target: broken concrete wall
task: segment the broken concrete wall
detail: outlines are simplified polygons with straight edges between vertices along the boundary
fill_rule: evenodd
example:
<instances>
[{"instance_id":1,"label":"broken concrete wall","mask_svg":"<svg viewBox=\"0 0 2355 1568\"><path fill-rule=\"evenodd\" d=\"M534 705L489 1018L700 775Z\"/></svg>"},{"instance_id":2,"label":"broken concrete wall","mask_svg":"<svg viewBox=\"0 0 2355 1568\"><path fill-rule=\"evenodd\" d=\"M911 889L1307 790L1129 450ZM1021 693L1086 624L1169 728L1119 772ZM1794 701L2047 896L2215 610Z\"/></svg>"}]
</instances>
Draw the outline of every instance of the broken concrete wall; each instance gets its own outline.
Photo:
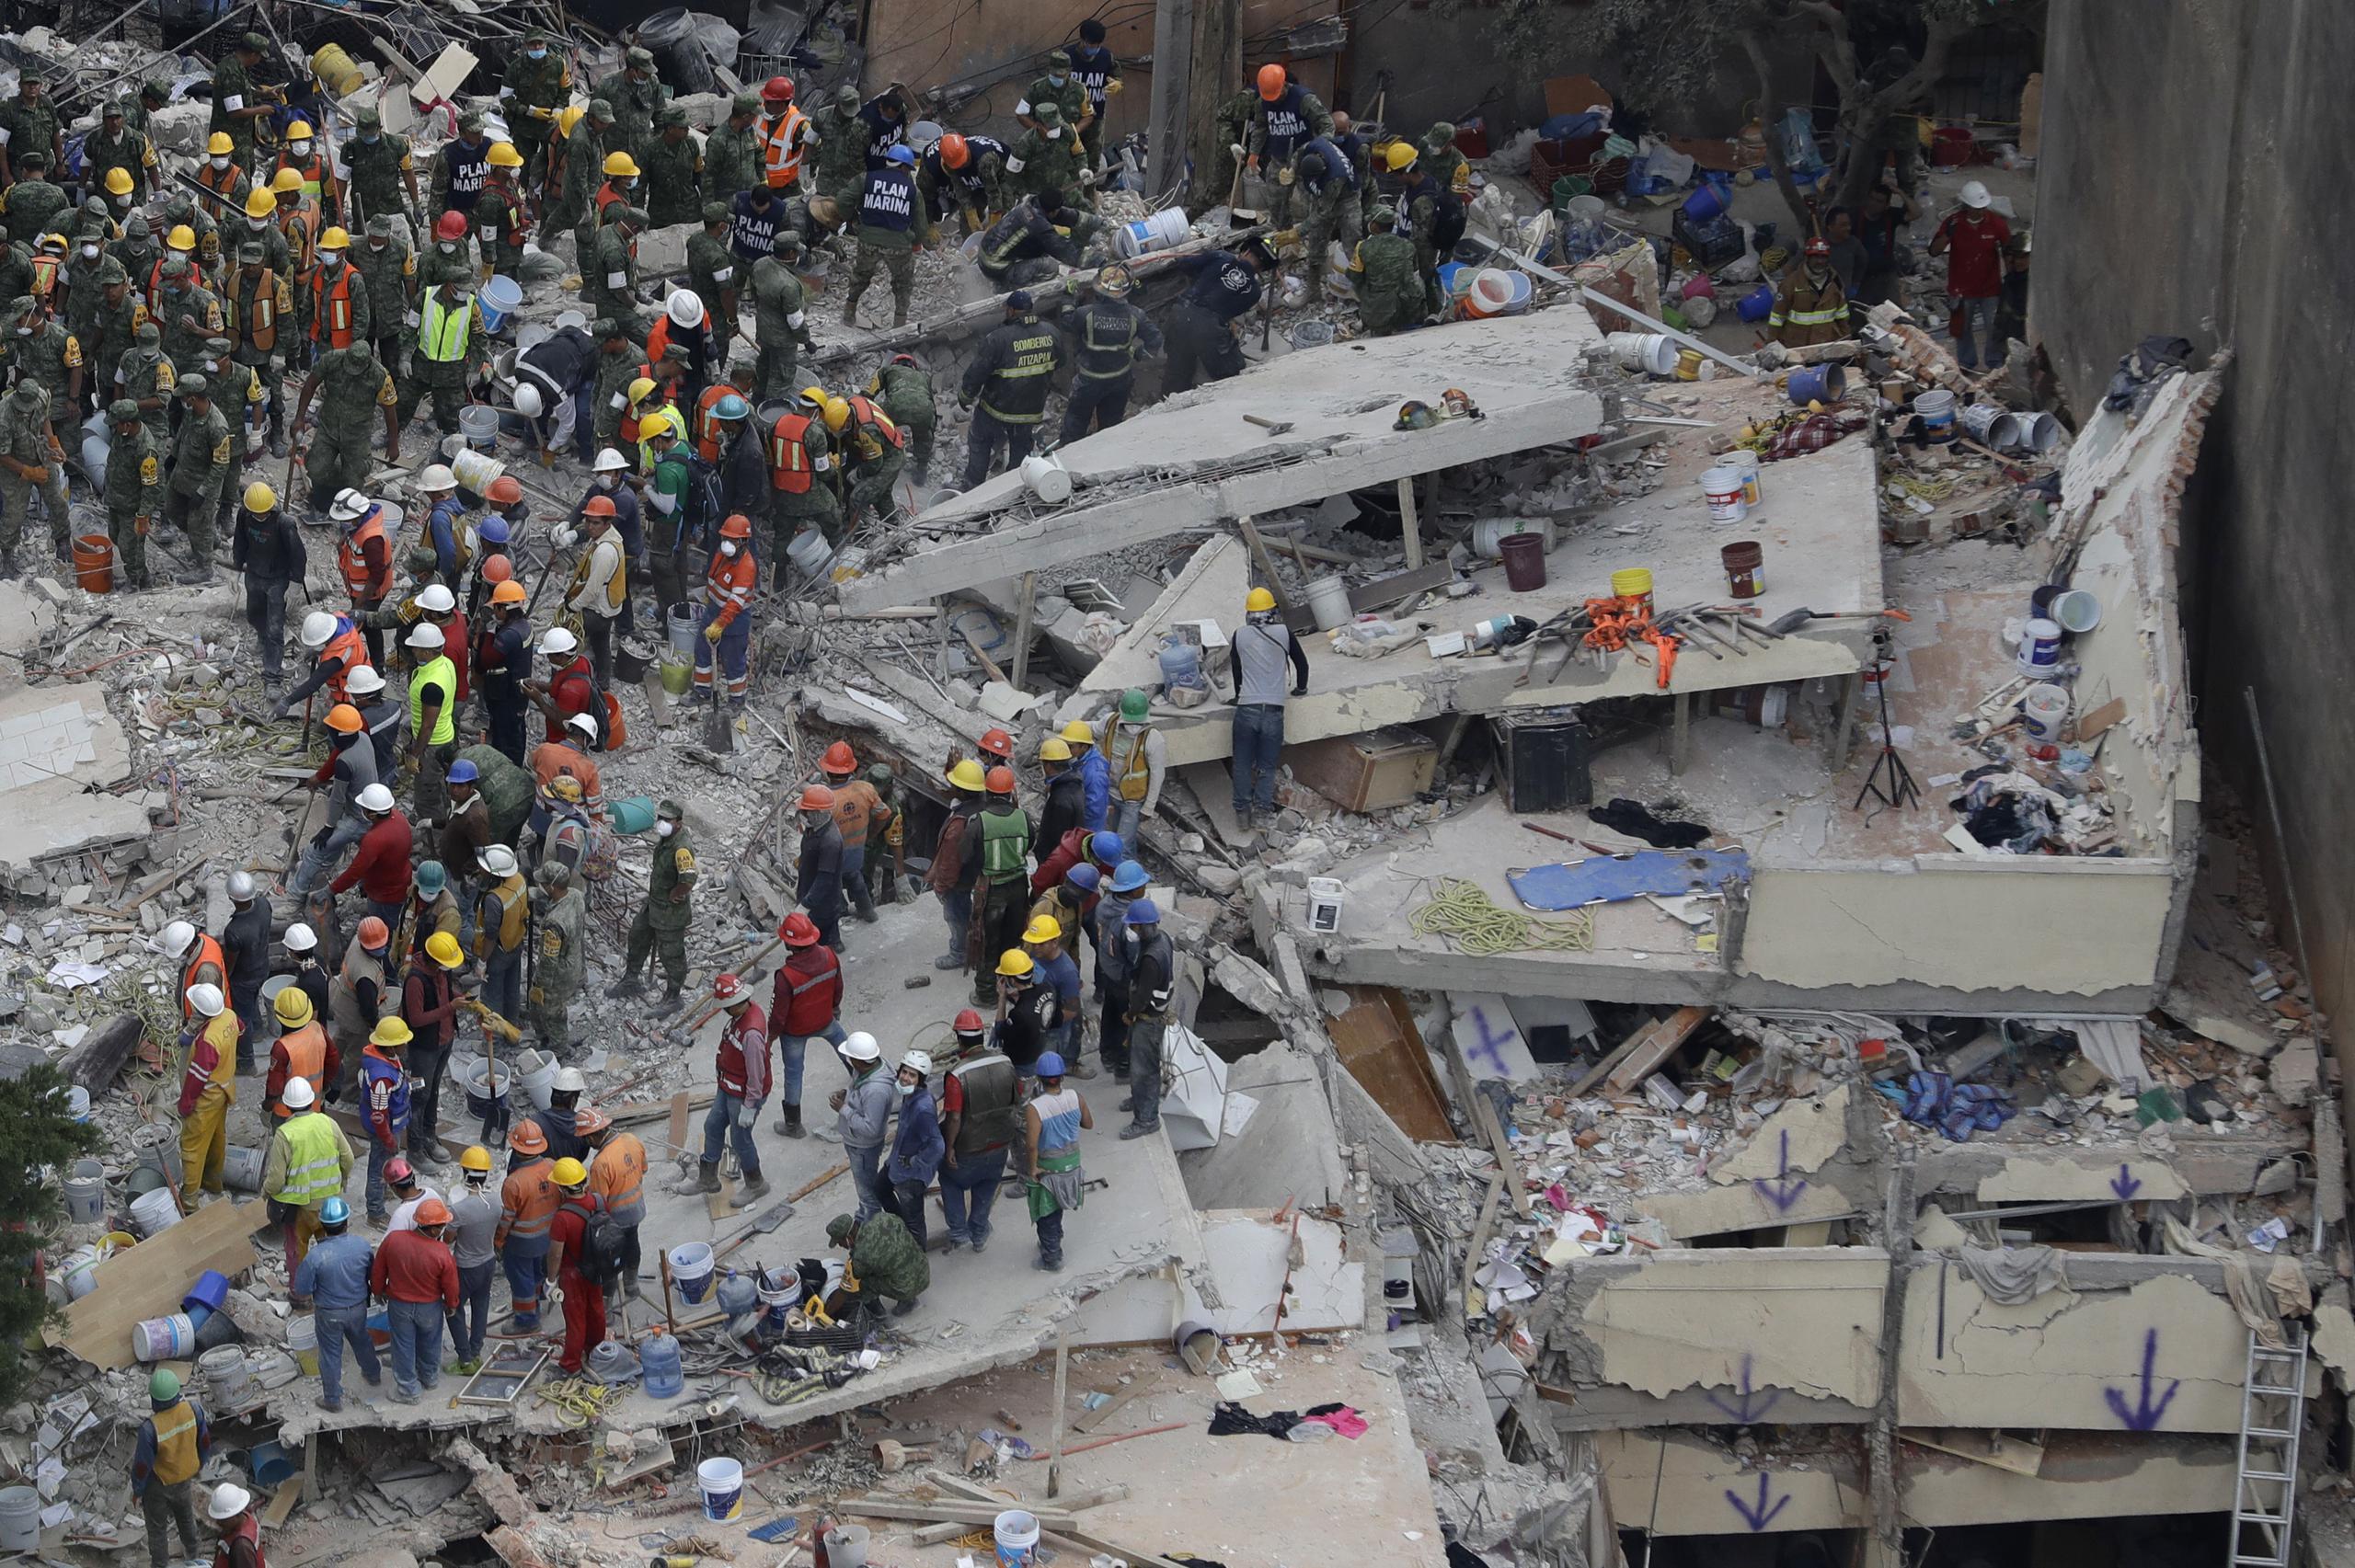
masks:
<instances>
[{"instance_id":1,"label":"broken concrete wall","mask_svg":"<svg viewBox=\"0 0 2355 1568\"><path fill-rule=\"evenodd\" d=\"M2127 1439L2078 1433L2051 1433L2035 1473L2025 1474L1908 1444L1903 1449L1900 1480L1901 1508L1905 1524L1936 1528L2031 1520L2133 1517L2229 1512L2235 1475L2234 1446L2222 1440L2162 1436Z\"/></svg>"},{"instance_id":2,"label":"broken concrete wall","mask_svg":"<svg viewBox=\"0 0 2355 1568\"><path fill-rule=\"evenodd\" d=\"M1742 1147L1709 1166L1710 1191L1648 1194L1635 1200L1637 1212L1661 1219L1674 1240L1809 1224L1852 1215L1878 1216L1885 1179L1878 1159L1882 1144L1878 1111L1850 1085L1844 1084L1825 1093L1790 1100L1767 1117Z\"/></svg>"},{"instance_id":3,"label":"broken concrete wall","mask_svg":"<svg viewBox=\"0 0 2355 1568\"><path fill-rule=\"evenodd\" d=\"M2170 1130L2175 1146L2163 1159L2142 1152L2079 1147L2029 1150L1979 1143L1940 1146L1920 1154L1915 1166L1915 1194L1924 1202L1935 1198L1950 1213L1997 1202L2106 1201L2115 1197L2120 1181L2142 1184L2132 1190L2138 1199L2168 1199L2187 1194L2247 1195L2259 1187L2259 1173L2306 1146L2303 1138L2209 1133L2183 1124Z\"/></svg>"},{"instance_id":4,"label":"broken concrete wall","mask_svg":"<svg viewBox=\"0 0 2355 1568\"><path fill-rule=\"evenodd\" d=\"M1693 1434L1614 1432L1597 1435L1596 1441L1614 1516L1621 1527L1663 1536L1740 1535L1853 1528L1864 1523L1865 1494L1861 1465L1854 1456L1827 1450L1800 1457L1762 1454L1748 1459Z\"/></svg>"}]
</instances>

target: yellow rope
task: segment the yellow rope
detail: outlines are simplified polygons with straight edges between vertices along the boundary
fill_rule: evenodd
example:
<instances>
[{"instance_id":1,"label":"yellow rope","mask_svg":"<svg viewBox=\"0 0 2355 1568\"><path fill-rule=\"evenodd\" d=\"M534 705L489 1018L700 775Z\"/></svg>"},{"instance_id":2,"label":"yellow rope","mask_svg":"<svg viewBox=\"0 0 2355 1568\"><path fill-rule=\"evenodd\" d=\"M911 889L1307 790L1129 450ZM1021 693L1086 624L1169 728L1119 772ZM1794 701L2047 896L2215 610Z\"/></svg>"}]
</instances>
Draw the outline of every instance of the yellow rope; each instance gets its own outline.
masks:
<instances>
[{"instance_id":1,"label":"yellow rope","mask_svg":"<svg viewBox=\"0 0 2355 1568\"><path fill-rule=\"evenodd\" d=\"M1581 910L1560 921L1539 921L1497 905L1478 885L1464 879L1442 878L1435 896L1415 911L1409 928L1418 935L1439 933L1464 954L1492 955L1518 951L1593 951L1594 923L1591 910Z\"/></svg>"}]
</instances>

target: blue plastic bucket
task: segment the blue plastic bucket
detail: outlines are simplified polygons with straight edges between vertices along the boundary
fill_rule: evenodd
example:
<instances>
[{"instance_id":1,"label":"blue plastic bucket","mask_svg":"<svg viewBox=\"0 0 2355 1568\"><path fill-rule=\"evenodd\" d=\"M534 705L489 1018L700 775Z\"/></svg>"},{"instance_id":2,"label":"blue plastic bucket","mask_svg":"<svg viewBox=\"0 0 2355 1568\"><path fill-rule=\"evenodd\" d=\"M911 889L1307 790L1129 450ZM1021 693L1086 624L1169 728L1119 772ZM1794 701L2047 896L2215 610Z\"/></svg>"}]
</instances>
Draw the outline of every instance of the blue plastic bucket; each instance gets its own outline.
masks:
<instances>
[{"instance_id":1,"label":"blue plastic bucket","mask_svg":"<svg viewBox=\"0 0 2355 1568\"><path fill-rule=\"evenodd\" d=\"M1836 363L1803 367L1793 372L1788 379L1787 391L1790 401L1796 406L1805 407L1811 402L1835 403L1844 398L1846 388L1845 369Z\"/></svg>"},{"instance_id":2,"label":"blue plastic bucket","mask_svg":"<svg viewBox=\"0 0 2355 1568\"><path fill-rule=\"evenodd\" d=\"M1714 183L1703 182L1683 200L1681 210L1687 220L1696 223L1708 221L1726 211L1725 192Z\"/></svg>"},{"instance_id":3,"label":"blue plastic bucket","mask_svg":"<svg viewBox=\"0 0 2355 1568\"><path fill-rule=\"evenodd\" d=\"M478 296L480 313L486 330L494 333L501 330L511 315L523 303L523 292L519 283L502 275L495 275L485 282Z\"/></svg>"},{"instance_id":4,"label":"blue plastic bucket","mask_svg":"<svg viewBox=\"0 0 2355 1568\"><path fill-rule=\"evenodd\" d=\"M193 1313L201 1307L209 1312L219 1310L224 1303L229 1286L228 1278L218 1270L206 1270L201 1275L181 1303L183 1310Z\"/></svg>"},{"instance_id":5,"label":"blue plastic bucket","mask_svg":"<svg viewBox=\"0 0 2355 1568\"><path fill-rule=\"evenodd\" d=\"M1745 322L1754 323L1764 320L1771 315L1775 301L1775 290L1772 284L1762 284L1738 300L1736 307L1740 319Z\"/></svg>"}]
</instances>

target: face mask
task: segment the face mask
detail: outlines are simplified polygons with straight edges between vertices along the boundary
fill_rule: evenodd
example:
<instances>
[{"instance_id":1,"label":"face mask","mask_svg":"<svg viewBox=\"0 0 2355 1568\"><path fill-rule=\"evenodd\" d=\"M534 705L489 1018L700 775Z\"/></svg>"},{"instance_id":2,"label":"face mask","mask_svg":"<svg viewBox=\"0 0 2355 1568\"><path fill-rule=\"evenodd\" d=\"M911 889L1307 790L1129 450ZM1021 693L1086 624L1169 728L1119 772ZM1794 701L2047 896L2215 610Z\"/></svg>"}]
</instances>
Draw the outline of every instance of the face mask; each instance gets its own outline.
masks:
<instances>
[{"instance_id":1,"label":"face mask","mask_svg":"<svg viewBox=\"0 0 2355 1568\"><path fill-rule=\"evenodd\" d=\"M270 226L270 219L265 218L249 216L247 220L249 230L256 233L261 233L267 231Z\"/></svg>"},{"instance_id":2,"label":"face mask","mask_svg":"<svg viewBox=\"0 0 2355 1568\"><path fill-rule=\"evenodd\" d=\"M212 155L209 160L212 167L216 170L224 170L229 166L231 160L228 155Z\"/></svg>"},{"instance_id":3,"label":"face mask","mask_svg":"<svg viewBox=\"0 0 2355 1568\"><path fill-rule=\"evenodd\" d=\"M448 255L454 255L457 247L454 242L443 241L437 243L437 247L442 254Z\"/></svg>"},{"instance_id":4,"label":"face mask","mask_svg":"<svg viewBox=\"0 0 2355 1568\"><path fill-rule=\"evenodd\" d=\"M336 271L343 262L340 253L329 252L321 254L319 258L321 266L329 273Z\"/></svg>"},{"instance_id":5,"label":"face mask","mask_svg":"<svg viewBox=\"0 0 2355 1568\"><path fill-rule=\"evenodd\" d=\"M1044 134L1048 140L1059 140L1063 132L1060 126L1046 128Z\"/></svg>"},{"instance_id":6,"label":"face mask","mask_svg":"<svg viewBox=\"0 0 2355 1568\"><path fill-rule=\"evenodd\" d=\"M739 547L734 542L724 542L720 547L723 555L731 557L735 556L739 552Z\"/></svg>"},{"instance_id":7,"label":"face mask","mask_svg":"<svg viewBox=\"0 0 2355 1568\"><path fill-rule=\"evenodd\" d=\"M132 198L127 195L117 198L115 201L115 207L118 212L126 212L132 206Z\"/></svg>"},{"instance_id":8,"label":"face mask","mask_svg":"<svg viewBox=\"0 0 2355 1568\"><path fill-rule=\"evenodd\" d=\"M1065 74L1051 73L1048 79L1051 85L1059 87L1065 84L1067 77Z\"/></svg>"},{"instance_id":9,"label":"face mask","mask_svg":"<svg viewBox=\"0 0 2355 1568\"><path fill-rule=\"evenodd\" d=\"M547 51L543 48L526 50L527 58L535 61L546 59Z\"/></svg>"},{"instance_id":10,"label":"face mask","mask_svg":"<svg viewBox=\"0 0 2355 1568\"><path fill-rule=\"evenodd\" d=\"M16 329L16 335L19 337L29 337L33 331L32 327L27 325L18 325Z\"/></svg>"},{"instance_id":11,"label":"face mask","mask_svg":"<svg viewBox=\"0 0 2355 1568\"><path fill-rule=\"evenodd\" d=\"M673 834L676 825L668 819L659 820L656 826L658 837L668 838Z\"/></svg>"},{"instance_id":12,"label":"face mask","mask_svg":"<svg viewBox=\"0 0 2355 1568\"><path fill-rule=\"evenodd\" d=\"M99 254L99 246L95 244L86 244L81 248L84 258L96 259Z\"/></svg>"},{"instance_id":13,"label":"face mask","mask_svg":"<svg viewBox=\"0 0 2355 1568\"><path fill-rule=\"evenodd\" d=\"M595 484L600 489L610 490L615 488L619 481L618 475L610 472L595 475Z\"/></svg>"},{"instance_id":14,"label":"face mask","mask_svg":"<svg viewBox=\"0 0 2355 1568\"><path fill-rule=\"evenodd\" d=\"M363 132L360 138L362 143L369 145L375 145L381 139L381 133L373 131Z\"/></svg>"},{"instance_id":15,"label":"face mask","mask_svg":"<svg viewBox=\"0 0 2355 1568\"><path fill-rule=\"evenodd\" d=\"M894 1088L897 1096L902 1098L912 1096L916 1086L904 1082L895 1082Z\"/></svg>"},{"instance_id":16,"label":"face mask","mask_svg":"<svg viewBox=\"0 0 2355 1568\"><path fill-rule=\"evenodd\" d=\"M292 155L297 158L308 156L312 143L308 140L297 140L289 143L289 149Z\"/></svg>"}]
</instances>

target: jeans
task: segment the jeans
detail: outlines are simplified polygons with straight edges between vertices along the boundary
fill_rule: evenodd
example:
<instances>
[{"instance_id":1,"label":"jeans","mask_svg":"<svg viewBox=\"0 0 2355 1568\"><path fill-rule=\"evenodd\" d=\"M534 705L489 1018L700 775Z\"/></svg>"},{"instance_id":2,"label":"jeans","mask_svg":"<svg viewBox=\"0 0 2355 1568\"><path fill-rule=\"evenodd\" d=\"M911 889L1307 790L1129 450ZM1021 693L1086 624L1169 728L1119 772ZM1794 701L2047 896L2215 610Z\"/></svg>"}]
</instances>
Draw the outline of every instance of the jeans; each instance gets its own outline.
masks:
<instances>
[{"instance_id":1,"label":"jeans","mask_svg":"<svg viewBox=\"0 0 2355 1568\"><path fill-rule=\"evenodd\" d=\"M612 681L612 642L615 618L592 611L582 615L586 644L591 659L594 682L601 692L610 688ZM602 728L604 715L598 714Z\"/></svg>"},{"instance_id":2,"label":"jeans","mask_svg":"<svg viewBox=\"0 0 2355 1568\"><path fill-rule=\"evenodd\" d=\"M439 1093L444 1078L444 1070L450 1053L450 1046L427 1047L412 1044L407 1054L407 1063L412 1082L410 1112L405 1145L412 1160L438 1157Z\"/></svg>"},{"instance_id":3,"label":"jeans","mask_svg":"<svg viewBox=\"0 0 2355 1568\"><path fill-rule=\"evenodd\" d=\"M246 619L257 635L262 669L267 679L274 682L281 678L284 644L285 597L289 584L285 579L261 579L248 574L246 583Z\"/></svg>"},{"instance_id":4,"label":"jeans","mask_svg":"<svg viewBox=\"0 0 2355 1568\"><path fill-rule=\"evenodd\" d=\"M1054 1212L1040 1218L1035 1223L1040 1244L1041 1261L1051 1266L1059 1266L1063 1258L1064 1211L1058 1207Z\"/></svg>"},{"instance_id":5,"label":"jeans","mask_svg":"<svg viewBox=\"0 0 2355 1568\"><path fill-rule=\"evenodd\" d=\"M447 1328L457 1360L471 1361L480 1356L486 1334L491 1288L497 1265L495 1257L478 1264L459 1265L460 1304L458 1310L447 1314Z\"/></svg>"},{"instance_id":6,"label":"jeans","mask_svg":"<svg viewBox=\"0 0 2355 1568\"><path fill-rule=\"evenodd\" d=\"M371 823L355 810L336 822L304 848L288 888L291 894L301 899L322 884L327 871L356 845L364 835Z\"/></svg>"},{"instance_id":7,"label":"jeans","mask_svg":"<svg viewBox=\"0 0 2355 1568\"><path fill-rule=\"evenodd\" d=\"M1163 1090L1162 1053L1167 1021L1160 1018L1138 1020L1130 1029L1129 1039L1132 1076L1132 1116L1134 1125L1148 1128L1157 1126Z\"/></svg>"},{"instance_id":8,"label":"jeans","mask_svg":"<svg viewBox=\"0 0 2355 1568\"><path fill-rule=\"evenodd\" d=\"M778 1086L783 1105L797 1106L800 1104L806 1054L809 1040L821 1037L838 1047L848 1036L837 1020L818 1036L779 1035L781 1066Z\"/></svg>"},{"instance_id":9,"label":"jeans","mask_svg":"<svg viewBox=\"0 0 2355 1568\"><path fill-rule=\"evenodd\" d=\"M370 1222L382 1223L388 1216L387 1190L383 1169L390 1160L402 1152L406 1140L406 1123L403 1128L396 1130L393 1143L388 1145L375 1135L372 1128L368 1136L368 1159L365 1189L365 1210Z\"/></svg>"},{"instance_id":10,"label":"jeans","mask_svg":"<svg viewBox=\"0 0 2355 1568\"><path fill-rule=\"evenodd\" d=\"M241 1031L236 1047L236 1069L239 1076L247 1076L255 1071L257 1043L276 1033L275 1020L262 1007L259 998L261 982L258 980L250 988L233 984L230 996L231 1009L240 1022Z\"/></svg>"},{"instance_id":11,"label":"jeans","mask_svg":"<svg viewBox=\"0 0 2355 1568\"><path fill-rule=\"evenodd\" d=\"M373 1387L382 1382L382 1366L367 1326L368 1309L364 1303L350 1307L316 1307L314 1314L322 1394L330 1404L341 1402L343 1353L347 1344L364 1380Z\"/></svg>"},{"instance_id":12,"label":"jeans","mask_svg":"<svg viewBox=\"0 0 2355 1568\"><path fill-rule=\"evenodd\" d=\"M152 1476L139 1496L153 1568L164 1568L170 1560L168 1549L170 1530L176 1526L185 1556L196 1556L199 1551L196 1521L192 1502L193 1478L175 1483L166 1483Z\"/></svg>"},{"instance_id":13,"label":"jeans","mask_svg":"<svg viewBox=\"0 0 2355 1568\"><path fill-rule=\"evenodd\" d=\"M842 881L844 893L863 921L872 922L877 916L866 875L867 844L862 843L844 847L842 863Z\"/></svg>"},{"instance_id":14,"label":"jeans","mask_svg":"<svg viewBox=\"0 0 2355 1568\"><path fill-rule=\"evenodd\" d=\"M919 1251L924 1250L927 1242L926 1219L925 1202L929 1183L912 1178L889 1184L887 1191L879 1195L884 1200L883 1210L898 1217L911 1234Z\"/></svg>"},{"instance_id":15,"label":"jeans","mask_svg":"<svg viewBox=\"0 0 2355 1568\"><path fill-rule=\"evenodd\" d=\"M1111 827L1124 846L1134 846L1143 816L1143 801L1116 800L1111 805Z\"/></svg>"},{"instance_id":16,"label":"jeans","mask_svg":"<svg viewBox=\"0 0 2355 1568\"><path fill-rule=\"evenodd\" d=\"M1959 299L1954 302L1955 310L1962 316L1964 331L1956 340L1956 353L1959 363L1965 369L1978 369L1982 362L1980 345L1984 344L1985 363L1991 368L2001 363L2003 357L2002 349L1992 330L1998 303L1996 297Z\"/></svg>"},{"instance_id":17,"label":"jeans","mask_svg":"<svg viewBox=\"0 0 2355 1568\"><path fill-rule=\"evenodd\" d=\"M1100 1058L1106 1066L1123 1078L1128 1075L1130 1063L1130 1027L1125 1021L1129 1000L1126 990L1108 987L1104 991L1098 1039Z\"/></svg>"},{"instance_id":18,"label":"jeans","mask_svg":"<svg viewBox=\"0 0 2355 1568\"><path fill-rule=\"evenodd\" d=\"M864 1148L846 1145L844 1151L857 1200L854 1218L861 1222L890 1207L881 1172L883 1147Z\"/></svg>"},{"instance_id":19,"label":"jeans","mask_svg":"<svg viewBox=\"0 0 2355 1568\"><path fill-rule=\"evenodd\" d=\"M511 1250L501 1253L500 1261L509 1285L516 1328L527 1333L538 1329L540 1290L546 1278L546 1251L522 1255Z\"/></svg>"},{"instance_id":20,"label":"jeans","mask_svg":"<svg viewBox=\"0 0 2355 1568\"><path fill-rule=\"evenodd\" d=\"M446 1319L441 1300L413 1302L396 1299L389 1302L390 1344L396 1391L410 1396L437 1386L441 1370L440 1349Z\"/></svg>"},{"instance_id":21,"label":"jeans","mask_svg":"<svg viewBox=\"0 0 2355 1568\"><path fill-rule=\"evenodd\" d=\"M943 918L949 933L946 956L963 963L967 956L971 916L972 892L968 888L952 890L941 895Z\"/></svg>"},{"instance_id":22,"label":"jeans","mask_svg":"<svg viewBox=\"0 0 2355 1568\"><path fill-rule=\"evenodd\" d=\"M485 705L488 713L488 741L493 747L520 766L523 765L526 750L526 727L527 705L520 700L513 703L495 702L486 698Z\"/></svg>"},{"instance_id":23,"label":"jeans","mask_svg":"<svg viewBox=\"0 0 2355 1568\"><path fill-rule=\"evenodd\" d=\"M953 1165L944 1161L937 1174L947 1232L952 1240L982 1243L991 1235L990 1213L997 1197L1009 1150L1001 1148L959 1157Z\"/></svg>"},{"instance_id":24,"label":"jeans","mask_svg":"<svg viewBox=\"0 0 2355 1568\"><path fill-rule=\"evenodd\" d=\"M494 952L487 962L481 997L483 1003L500 1017L511 1022L520 1021L521 1013L523 948L520 945L509 952Z\"/></svg>"},{"instance_id":25,"label":"jeans","mask_svg":"<svg viewBox=\"0 0 2355 1568\"><path fill-rule=\"evenodd\" d=\"M1232 735L1233 807L1238 817L1246 810L1271 811L1284 730L1284 709L1281 704L1256 704L1235 706Z\"/></svg>"},{"instance_id":26,"label":"jeans","mask_svg":"<svg viewBox=\"0 0 2355 1568\"><path fill-rule=\"evenodd\" d=\"M760 1158L751 1124L755 1117L738 1118L738 1107L744 1102L724 1091L718 1091L705 1121L702 1163L714 1166L720 1162L723 1141L732 1140L743 1176L749 1180L760 1177ZM751 1104L756 1117L758 1101Z\"/></svg>"}]
</instances>

